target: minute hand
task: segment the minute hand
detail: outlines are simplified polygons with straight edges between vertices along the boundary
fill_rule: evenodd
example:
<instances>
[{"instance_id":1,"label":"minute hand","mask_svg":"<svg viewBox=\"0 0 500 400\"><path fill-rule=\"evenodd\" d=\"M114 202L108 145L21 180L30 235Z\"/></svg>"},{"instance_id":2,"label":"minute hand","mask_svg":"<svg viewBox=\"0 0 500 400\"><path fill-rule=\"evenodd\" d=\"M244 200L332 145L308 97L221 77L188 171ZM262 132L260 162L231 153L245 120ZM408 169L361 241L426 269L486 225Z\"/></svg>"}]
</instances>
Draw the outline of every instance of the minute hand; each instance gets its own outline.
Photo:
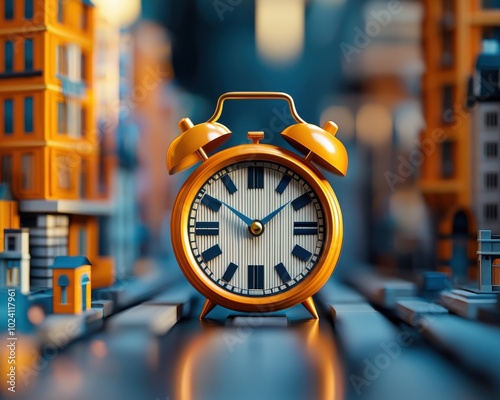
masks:
<instances>
[{"instance_id":1,"label":"minute hand","mask_svg":"<svg viewBox=\"0 0 500 400\"><path fill-rule=\"evenodd\" d=\"M251 225L253 221L248 217L242 213L237 210L226 203L221 201L222 205L223 204L232 212L239 218L248 226L250 226Z\"/></svg>"},{"instance_id":2,"label":"minute hand","mask_svg":"<svg viewBox=\"0 0 500 400\"><path fill-rule=\"evenodd\" d=\"M288 202L286 203L277 209L272 212L261 220L261 222L264 226L265 225L272 219L283 209L291 202Z\"/></svg>"}]
</instances>

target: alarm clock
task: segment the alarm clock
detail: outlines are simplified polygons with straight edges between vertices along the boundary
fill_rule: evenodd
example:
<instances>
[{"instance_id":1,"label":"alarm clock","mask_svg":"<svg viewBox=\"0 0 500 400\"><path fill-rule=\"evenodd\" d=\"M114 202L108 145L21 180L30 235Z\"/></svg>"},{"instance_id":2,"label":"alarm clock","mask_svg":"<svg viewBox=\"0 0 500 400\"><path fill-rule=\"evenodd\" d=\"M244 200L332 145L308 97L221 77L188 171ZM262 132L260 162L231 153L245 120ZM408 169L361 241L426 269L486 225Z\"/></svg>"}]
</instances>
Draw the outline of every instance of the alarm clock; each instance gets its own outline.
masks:
<instances>
[{"instance_id":1,"label":"alarm clock","mask_svg":"<svg viewBox=\"0 0 500 400\"><path fill-rule=\"evenodd\" d=\"M331 275L340 256L343 234L341 209L333 189L316 166L342 176L347 173L348 157L345 147L335 136L338 128L334 122L328 120L323 128L307 123L298 115L292 98L287 93L269 92L228 92L219 97L214 114L207 122L195 125L186 117L179 122L181 133L170 145L167 152L167 167L170 175L200 163L182 186L173 206L171 220L171 237L174 253L181 269L192 286L206 298L199 319L203 318L217 305L242 312L271 312L302 304L314 318L318 317L312 296L324 285ZM297 123L285 128L281 134L298 153L273 145L261 143L264 138L264 132L248 132L248 143L216 151L232 134L227 127L217 122L227 99L282 99L288 102L292 116Z\"/></svg>"}]
</instances>

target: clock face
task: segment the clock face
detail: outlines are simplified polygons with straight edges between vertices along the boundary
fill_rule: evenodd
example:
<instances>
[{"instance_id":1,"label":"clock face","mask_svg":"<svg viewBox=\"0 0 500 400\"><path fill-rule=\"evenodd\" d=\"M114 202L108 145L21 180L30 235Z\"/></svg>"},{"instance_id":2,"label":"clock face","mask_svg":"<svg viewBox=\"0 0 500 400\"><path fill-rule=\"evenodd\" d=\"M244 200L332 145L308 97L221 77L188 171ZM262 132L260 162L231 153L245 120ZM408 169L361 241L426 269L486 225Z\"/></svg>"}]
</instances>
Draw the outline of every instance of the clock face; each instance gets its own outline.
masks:
<instances>
[{"instance_id":1,"label":"clock face","mask_svg":"<svg viewBox=\"0 0 500 400\"><path fill-rule=\"evenodd\" d=\"M243 161L229 166L217 172L202 185L191 205L188 221L189 247L201 270L218 285L228 291L243 296L270 296L285 291L301 282L315 268L324 246L324 211L316 193L304 179L294 171L275 162L263 161Z\"/></svg>"}]
</instances>

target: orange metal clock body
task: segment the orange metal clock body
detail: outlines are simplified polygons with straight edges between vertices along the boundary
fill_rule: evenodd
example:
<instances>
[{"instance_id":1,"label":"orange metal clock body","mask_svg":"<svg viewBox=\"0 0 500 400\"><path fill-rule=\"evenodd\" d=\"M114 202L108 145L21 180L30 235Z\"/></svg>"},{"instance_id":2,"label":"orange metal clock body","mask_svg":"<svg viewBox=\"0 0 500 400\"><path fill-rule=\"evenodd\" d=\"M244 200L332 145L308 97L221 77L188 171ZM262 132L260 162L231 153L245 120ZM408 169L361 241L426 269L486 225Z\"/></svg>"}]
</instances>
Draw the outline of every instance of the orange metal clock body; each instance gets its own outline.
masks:
<instances>
[{"instance_id":1,"label":"orange metal clock body","mask_svg":"<svg viewBox=\"0 0 500 400\"><path fill-rule=\"evenodd\" d=\"M323 129L304 122L298 117L290 97L282 93L241 92L225 94L221 97L215 115L206 123L194 126L187 118L178 123L183 132L170 146L167 155L167 165L171 173L187 168L197 162L204 161L186 181L177 197L172 211L171 234L175 256L184 274L191 284L207 299L200 317L204 317L215 305L246 312L270 312L302 304L317 319L317 314L312 297L329 279L340 256L343 234L342 216L339 204L333 190L321 173L312 163L316 163L337 174L344 175L347 168L347 154L343 145L334 137L337 127L329 121ZM291 111L298 123L287 128L282 134L298 151L306 153L305 157L275 146L258 143L264 137L262 132L249 132L248 137L254 143L235 146L209 156L207 155L230 136L230 131L216 121L222 110L222 103L227 98L282 98L289 101Z\"/></svg>"}]
</instances>

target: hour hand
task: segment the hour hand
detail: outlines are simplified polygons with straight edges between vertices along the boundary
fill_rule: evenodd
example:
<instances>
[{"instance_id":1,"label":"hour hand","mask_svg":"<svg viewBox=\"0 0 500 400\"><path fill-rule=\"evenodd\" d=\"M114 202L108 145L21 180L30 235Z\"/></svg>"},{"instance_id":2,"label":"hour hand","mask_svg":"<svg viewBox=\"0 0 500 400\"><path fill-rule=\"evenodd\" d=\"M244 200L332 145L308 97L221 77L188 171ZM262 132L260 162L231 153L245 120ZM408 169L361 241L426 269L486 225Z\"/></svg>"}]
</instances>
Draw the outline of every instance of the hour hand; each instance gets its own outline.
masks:
<instances>
[{"instance_id":1,"label":"hour hand","mask_svg":"<svg viewBox=\"0 0 500 400\"><path fill-rule=\"evenodd\" d=\"M272 212L261 220L261 222L264 226L266 224L272 219L283 209L291 202L288 202L286 203L277 209Z\"/></svg>"},{"instance_id":2,"label":"hour hand","mask_svg":"<svg viewBox=\"0 0 500 400\"><path fill-rule=\"evenodd\" d=\"M226 203L221 201L222 204L224 205L233 213L240 219L248 226L250 226L252 223L254 221L239 211L232 207Z\"/></svg>"}]
</instances>

